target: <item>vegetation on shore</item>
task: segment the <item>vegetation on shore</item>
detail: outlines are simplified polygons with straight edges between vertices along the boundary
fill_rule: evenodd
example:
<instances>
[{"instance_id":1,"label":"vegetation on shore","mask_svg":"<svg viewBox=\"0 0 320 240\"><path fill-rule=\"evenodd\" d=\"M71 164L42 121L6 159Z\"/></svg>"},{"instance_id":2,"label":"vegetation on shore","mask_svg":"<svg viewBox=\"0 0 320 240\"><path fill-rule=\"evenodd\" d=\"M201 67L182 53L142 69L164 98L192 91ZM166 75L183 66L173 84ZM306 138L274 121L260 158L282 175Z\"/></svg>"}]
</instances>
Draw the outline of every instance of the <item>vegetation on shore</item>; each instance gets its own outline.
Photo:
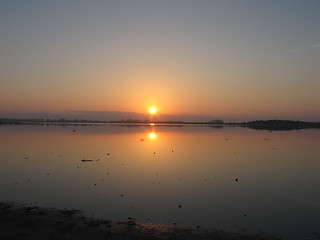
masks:
<instances>
[{"instance_id":1,"label":"vegetation on shore","mask_svg":"<svg viewBox=\"0 0 320 240\"><path fill-rule=\"evenodd\" d=\"M305 129L316 128L320 129L320 122L304 122L300 121L284 120L268 120L264 121L260 120L261 121L252 121L244 124L243 126L245 126L253 129L262 130L268 130L272 131L283 130L298 130Z\"/></svg>"}]
</instances>

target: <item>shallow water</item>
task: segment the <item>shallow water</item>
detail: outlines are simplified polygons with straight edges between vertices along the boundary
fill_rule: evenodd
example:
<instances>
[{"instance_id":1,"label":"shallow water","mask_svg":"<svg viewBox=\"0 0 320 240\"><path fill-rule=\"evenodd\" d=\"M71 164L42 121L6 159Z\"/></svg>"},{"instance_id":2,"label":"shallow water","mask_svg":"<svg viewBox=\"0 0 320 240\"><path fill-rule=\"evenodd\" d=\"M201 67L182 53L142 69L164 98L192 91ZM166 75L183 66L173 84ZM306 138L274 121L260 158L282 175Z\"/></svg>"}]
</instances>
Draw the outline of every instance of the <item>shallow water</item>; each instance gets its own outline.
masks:
<instances>
[{"instance_id":1,"label":"shallow water","mask_svg":"<svg viewBox=\"0 0 320 240\"><path fill-rule=\"evenodd\" d=\"M130 126L108 125L0 125L0 201L12 201L43 206L83 209L89 216L100 217L116 220L122 220L132 217L141 222L162 223L171 225L207 228L220 228L228 230L246 229L253 232L261 231L280 235L287 239L300 239L320 231L320 130L281 131L275 132L250 130L246 128L230 127L216 128L200 126Z\"/></svg>"}]
</instances>

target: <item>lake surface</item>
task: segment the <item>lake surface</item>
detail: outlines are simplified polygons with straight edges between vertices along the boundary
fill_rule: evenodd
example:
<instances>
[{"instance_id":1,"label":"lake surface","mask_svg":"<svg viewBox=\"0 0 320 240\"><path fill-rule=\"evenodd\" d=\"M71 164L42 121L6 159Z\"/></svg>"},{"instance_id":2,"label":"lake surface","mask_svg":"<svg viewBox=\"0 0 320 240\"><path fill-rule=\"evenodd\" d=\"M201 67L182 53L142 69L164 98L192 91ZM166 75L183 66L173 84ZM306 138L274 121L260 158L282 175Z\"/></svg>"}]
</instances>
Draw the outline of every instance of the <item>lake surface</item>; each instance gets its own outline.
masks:
<instances>
[{"instance_id":1,"label":"lake surface","mask_svg":"<svg viewBox=\"0 0 320 240\"><path fill-rule=\"evenodd\" d=\"M244 229L255 232L261 231L280 235L287 239L301 239L320 230L320 130L280 131L260 131L239 127L175 126L63 125L0 125L0 201L12 201L42 206L83 209L87 215L115 220L125 220L129 217L136 218L140 222L162 223L171 225L232 230Z\"/></svg>"}]
</instances>

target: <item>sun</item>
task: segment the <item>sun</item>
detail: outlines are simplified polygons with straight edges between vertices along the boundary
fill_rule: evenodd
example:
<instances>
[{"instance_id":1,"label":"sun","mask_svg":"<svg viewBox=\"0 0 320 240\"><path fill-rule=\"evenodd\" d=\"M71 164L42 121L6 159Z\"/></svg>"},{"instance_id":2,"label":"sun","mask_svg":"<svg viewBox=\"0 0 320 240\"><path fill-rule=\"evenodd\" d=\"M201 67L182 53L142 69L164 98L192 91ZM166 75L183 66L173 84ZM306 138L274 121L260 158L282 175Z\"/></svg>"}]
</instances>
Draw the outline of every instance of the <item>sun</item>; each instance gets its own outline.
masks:
<instances>
[{"instance_id":1,"label":"sun","mask_svg":"<svg viewBox=\"0 0 320 240\"><path fill-rule=\"evenodd\" d=\"M155 107L152 107L149 109L149 113L152 115L156 114L157 110Z\"/></svg>"}]
</instances>

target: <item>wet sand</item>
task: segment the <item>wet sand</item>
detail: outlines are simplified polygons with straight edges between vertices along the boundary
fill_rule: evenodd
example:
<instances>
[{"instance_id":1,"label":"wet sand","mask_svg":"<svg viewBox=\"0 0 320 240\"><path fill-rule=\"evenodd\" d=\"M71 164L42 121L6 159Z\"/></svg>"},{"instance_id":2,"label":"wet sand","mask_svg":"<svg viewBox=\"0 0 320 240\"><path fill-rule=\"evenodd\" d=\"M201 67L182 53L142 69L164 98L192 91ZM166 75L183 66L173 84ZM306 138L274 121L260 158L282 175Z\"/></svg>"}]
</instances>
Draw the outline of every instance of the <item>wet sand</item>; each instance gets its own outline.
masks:
<instances>
[{"instance_id":1,"label":"wet sand","mask_svg":"<svg viewBox=\"0 0 320 240\"><path fill-rule=\"evenodd\" d=\"M124 240L134 239L141 240L171 239L186 240L201 239L205 240L209 239L214 240L263 240L280 239L276 237L263 234L251 234L243 232L228 232L220 230L210 230L183 228L172 226L161 225L143 224L136 223L134 219L128 218L127 221L119 222L109 220L88 218L83 215L81 211L77 210L45 208L21 205L13 203L0 203L0 239L4 240L27 239L45 239L56 240L73 239L80 240L84 239L97 240L97 239Z\"/></svg>"}]
</instances>

